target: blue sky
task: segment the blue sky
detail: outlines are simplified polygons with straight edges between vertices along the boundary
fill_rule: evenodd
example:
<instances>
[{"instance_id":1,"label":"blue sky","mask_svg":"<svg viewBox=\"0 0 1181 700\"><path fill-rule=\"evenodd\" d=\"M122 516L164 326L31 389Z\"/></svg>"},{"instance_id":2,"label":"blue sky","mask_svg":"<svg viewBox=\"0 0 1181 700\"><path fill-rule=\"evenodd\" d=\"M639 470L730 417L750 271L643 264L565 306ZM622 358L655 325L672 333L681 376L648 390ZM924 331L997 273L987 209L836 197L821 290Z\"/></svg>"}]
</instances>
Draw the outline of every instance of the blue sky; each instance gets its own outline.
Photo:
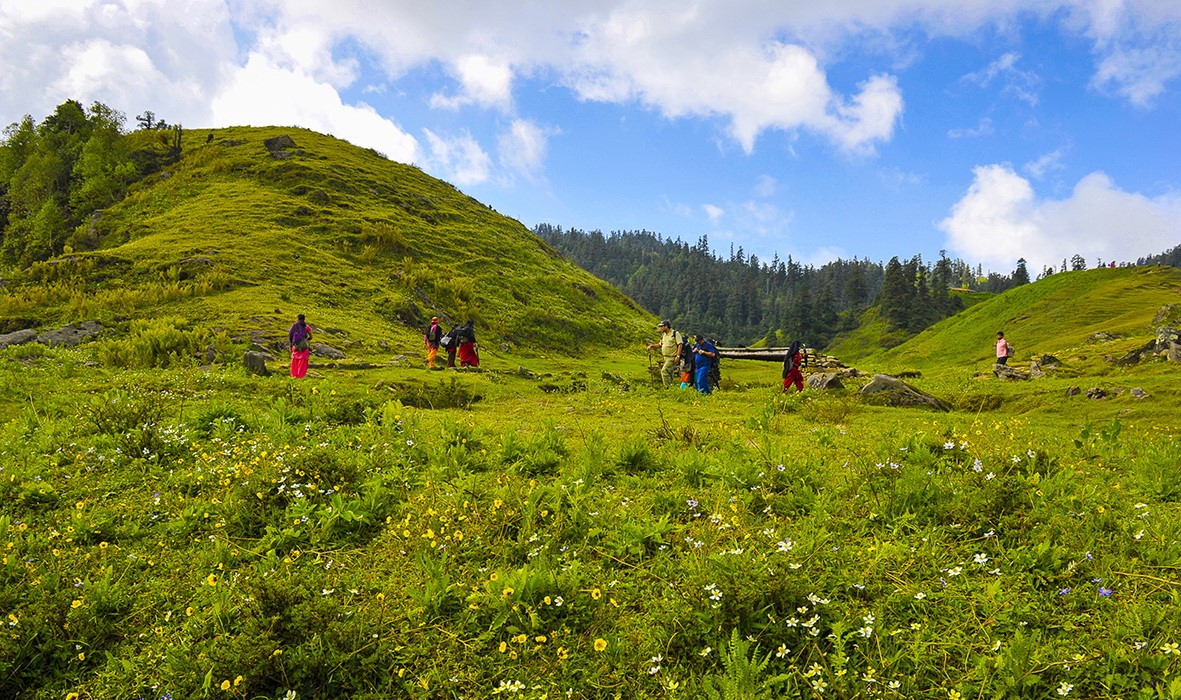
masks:
<instances>
[{"instance_id":1,"label":"blue sky","mask_svg":"<svg viewBox=\"0 0 1181 700\"><path fill-rule=\"evenodd\" d=\"M146 110L190 128L251 124L299 125L338 136L418 166L530 227L542 222L586 229L644 229L694 242L704 234L723 256L734 246L768 261L774 254L817 265L835 258L935 257L939 252L1008 273L1023 256L1034 273L1078 253L1089 261L1128 261L1181 244L1181 7L1177 0L830 0L523 1L195 0L0 0L0 123L43 117L63 100L102 101L132 117Z\"/></svg>"}]
</instances>

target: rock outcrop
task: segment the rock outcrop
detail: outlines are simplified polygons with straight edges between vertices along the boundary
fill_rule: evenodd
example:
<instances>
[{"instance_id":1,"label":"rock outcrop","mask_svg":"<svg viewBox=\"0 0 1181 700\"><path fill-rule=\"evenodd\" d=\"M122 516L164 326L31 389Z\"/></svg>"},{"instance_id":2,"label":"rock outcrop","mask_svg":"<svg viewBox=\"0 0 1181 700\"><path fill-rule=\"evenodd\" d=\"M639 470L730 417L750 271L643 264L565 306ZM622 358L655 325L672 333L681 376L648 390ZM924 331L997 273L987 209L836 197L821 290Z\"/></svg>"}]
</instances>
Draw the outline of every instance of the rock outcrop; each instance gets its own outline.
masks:
<instances>
[{"instance_id":1,"label":"rock outcrop","mask_svg":"<svg viewBox=\"0 0 1181 700\"><path fill-rule=\"evenodd\" d=\"M910 385L892 376L881 374L876 374L873 379L860 390L859 394L870 403L893 406L917 406L926 407L945 412L951 411L951 407L948 403L932 395L917 389Z\"/></svg>"}]
</instances>

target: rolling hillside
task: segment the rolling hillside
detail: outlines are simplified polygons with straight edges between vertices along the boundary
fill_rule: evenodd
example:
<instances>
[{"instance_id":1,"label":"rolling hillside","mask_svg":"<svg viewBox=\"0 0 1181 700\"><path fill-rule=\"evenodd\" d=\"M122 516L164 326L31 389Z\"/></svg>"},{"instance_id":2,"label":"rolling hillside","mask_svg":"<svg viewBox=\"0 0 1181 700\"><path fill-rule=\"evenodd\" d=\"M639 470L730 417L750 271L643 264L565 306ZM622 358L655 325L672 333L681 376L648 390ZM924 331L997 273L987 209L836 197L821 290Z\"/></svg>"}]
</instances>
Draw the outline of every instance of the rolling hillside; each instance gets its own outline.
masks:
<instances>
[{"instance_id":1,"label":"rolling hillside","mask_svg":"<svg viewBox=\"0 0 1181 700\"><path fill-rule=\"evenodd\" d=\"M297 128L230 128L186 131L183 158L167 170L136 183L123 201L93 216L61 258L9 275L0 288L0 331L96 319L108 325L146 317L170 316L240 338L248 335L263 341L280 339L296 313L303 312L314 325L332 329L335 343L362 354L384 340L396 350L417 348L422 326L434 314L453 324L472 318L483 344L532 351L619 342L619 338L649 336L653 319L624 295L564 259L520 224L417 169L328 136Z\"/></svg>"},{"instance_id":2,"label":"rolling hillside","mask_svg":"<svg viewBox=\"0 0 1181 700\"><path fill-rule=\"evenodd\" d=\"M1049 352L1064 360L1085 362L1111 355L1117 356L1144 345L1152 336L1156 326L1171 319L1156 319L1164 305L1181 303L1181 269L1160 266L1098 269L1057 274L990 298L938 323L893 349L878 350L861 358L860 362L891 369L910 368L938 371L941 367L960 371L966 366L992 363L996 331L1003 330L1016 349L1016 362L1028 361L1031 356ZM1096 343L1094 335L1107 333L1111 339Z\"/></svg>"}]
</instances>

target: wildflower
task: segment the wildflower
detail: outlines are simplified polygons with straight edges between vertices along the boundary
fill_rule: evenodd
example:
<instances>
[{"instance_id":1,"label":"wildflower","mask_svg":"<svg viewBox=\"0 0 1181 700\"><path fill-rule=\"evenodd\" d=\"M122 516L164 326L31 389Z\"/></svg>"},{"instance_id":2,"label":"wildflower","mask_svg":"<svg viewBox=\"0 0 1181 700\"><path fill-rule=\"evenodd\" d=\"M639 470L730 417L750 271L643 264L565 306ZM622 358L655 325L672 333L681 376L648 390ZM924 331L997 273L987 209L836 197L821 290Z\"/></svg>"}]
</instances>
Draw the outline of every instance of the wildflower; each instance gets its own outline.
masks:
<instances>
[{"instance_id":1,"label":"wildflower","mask_svg":"<svg viewBox=\"0 0 1181 700\"><path fill-rule=\"evenodd\" d=\"M712 651L712 647L707 646L700 652L699 653L700 656L704 657L709 655Z\"/></svg>"},{"instance_id":2,"label":"wildflower","mask_svg":"<svg viewBox=\"0 0 1181 700\"><path fill-rule=\"evenodd\" d=\"M1161 652L1167 655L1181 655L1181 649L1180 651L1178 643L1172 642L1164 644L1161 648Z\"/></svg>"},{"instance_id":3,"label":"wildflower","mask_svg":"<svg viewBox=\"0 0 1181 700\"><path fill-rule=\"evenodd\" d=\"M988 562L989 558L986 554L982 553L978 553L974 556L973 561L975 564L982 565Z\"/></svg>"},{"instance_id":4,"label":"wildflower","mask_svg":"<svg viewBox=\"0 0 1181 700\"><path fill-rule=\"evenodd\" d=\"M1072 690L1074 686L1064 680L1060 685L1057 690L1057 694L1061 696L1067 696Z\"/></svg>"},{"instance_id":5,"label":"wildflower","mask_svg":"<svg viewBox=\"0 0 1181 700\"><path fill-rule=\"evenodd\" d=\"M500 653L504 653L507 649L507 643L504 641L500 641L498 649Z\"/></svg>"},{"instance_id":6,"label":"wildflower","mask_svg":"<svg viewBox=\"0 0 1181 700\"><path fill-rule=\"evenodd\" d=\"M822 678L818 678L811 681L812 686L816 692L823 693L827 686L825 682Z\"/></svg>"},{"instance_id":7,"label":"wildflower","mask_svg":"<svg viewBox=\"0 0 1181 700\"><path fill-rule=\"evenodd\" d=\"M915 593L913 597L917 600L922 600L926 598L927 597L925 593L920 591L920 592Z\"/></svg>"},{"instance_id":8,"label":"wildflower","mask_svg":"<svg viewBox=\"0 0 1181 700\"><path fill-rule=\"evenodd\" d=\"M592 599L597 600L601 599L602 595L601 591L598 587L592 588L591 595Z\"/></svg>"},{"instance_id":9,"label":"wildflower","mask_svg":"<svg viewBox=\"0 0 1181 700\"><path fill-rule=\"evenodd\" d=\"M597 638L594 642L594 650L597 652L601 652L606 649L608 644L607 641L601 638Z\"/></svg>"},{"instance_id":10,"label":"wildflower","mask_svg":"<svg viewBox=\"0 0 1181 700\"><path fill-rule=\"evenodd\" d=\"M957 566L946 571L951 576L958 576L962 571L962 566Z\"/></svg>"},{"instance_id":11,"label":"wildflower","mask_svg":"<svg viewBox=\"0 0 1181 700\"><path fill-rule=\"evenodd\" d=\"M1063 587L1065 588L1061 588L1058 592L1059 595L1065 595L1070 593L1071 592L1071 588L1067 587Z\"/></svg>"},{"instance_id":12,"label":"wildflower","mask_svg":"<svg viewBox=\"0 0 1181 700\"><path fill-rule=\"evenodd\" d=\"M227 679L222 681L220 688L222 691L226 691L230 690L231 686L231 682Z\"/></svg>"},{"instance_id":13,"label":"wildflower","mask_svg":"<svg viewBox=\"0 0 1181 700\"><path fill-rule=\"evenodd\" d=\"M867 638L871 637L874 629L870 626L866 625L859 629L857 632L861 637Z\"/></svg>"},{"instance_id":14,"label":"wildflower","mask_svg":"<svg viewBox=\"0 0 1181 700\"><path fill-rule=\"evenodd\" d=\"M214 574L210 574L206 579L207 585L212 586L216 586L218 581L218 577Z\"/></svg>"},{"instance_id":15,"label":"wildflower","mask_svg":"<svg viewBox=\"0 0 1181 700\"><path fill-rule=\"evenodd\" d=\"M781 658L787 655L791 651L785 645L781 644L775 654L776 658Z\"/></svg>"},{"instance_id":16,"label":"wildflower","mask_svg":"<svg viewBox=\"0 0 1181 700\"><path fill-rule=\"evenodd\" d=\"M958 690L953 689L948 691L948 696L949 700L961 700L962 696Z\"/></svg>"},{"instance_id":17,"label":"wildflower","mask_svg":"<svg viewBox=\"0 0 1181 700\"><path fill-rule=\"evenodd\" d=\"M78 692L72 692L67 694L66 700L79 700L80 696Z\"/></svg>"},{"instance_id":18,"label":"wildflower","mask_svg":"<svg viewBox=\"0 0 1181 700\"><path fill-rule=\"evenodd\" d=\"M1098 595L1101 597L1109 597L1114 593L1113 589L1105 587L1100 587L1098 590Z\"/></svg>"},{"instance_id":19,"label":"wildflower","mask_svg":"<svg viewBox=\"0 0 1181 700\"><path fill-rule=\"evenodd\" d=\"M83 605L83 601L80 599L76 599L71 602L71 607L76 609L77 608L81 607Z\"/></svg>"}]
</instances>

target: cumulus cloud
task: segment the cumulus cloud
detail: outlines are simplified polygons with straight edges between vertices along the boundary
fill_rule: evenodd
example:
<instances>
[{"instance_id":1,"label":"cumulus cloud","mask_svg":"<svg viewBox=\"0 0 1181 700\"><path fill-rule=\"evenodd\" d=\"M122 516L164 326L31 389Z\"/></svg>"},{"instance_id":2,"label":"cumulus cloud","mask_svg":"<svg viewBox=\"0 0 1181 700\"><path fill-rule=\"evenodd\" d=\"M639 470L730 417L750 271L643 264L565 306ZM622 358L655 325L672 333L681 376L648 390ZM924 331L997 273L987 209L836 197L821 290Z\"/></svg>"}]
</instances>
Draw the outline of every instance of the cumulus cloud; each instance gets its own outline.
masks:
<instances>
[{"instance_id":1,"label":"cumulus cloud","mask_svg":"<svg viewBox=\"0 0 1181 700\"><path fill-rule=\"evenodd\" d=\"M511 67L503 61L498 61L484 55L463 55L454 60L452 68L460 83L461 90L459 94L451 97L438 93L432 96L430 102L433 107L453 109L469 105L496 108L507 111L512 105L512 89L513 72Z\"/></svg>"},{"instance_id":2,"label":"cumulus cloud","mask_svg":"<svg viewBox=\"0 0 1181 700\"><path fill-rule=\"evenodd\" d=\"M415 139L366 104L352 105L343 103L337 91L330 85L320 82L299 70L277 67L261 55L253 54L244 67L234 72L223 89L211 102L214 122L221 125L287 125L300 126L339 137L358 145L374 148L393 160L409 163L420 162L423 155Z\"/></svg>"},{"instance_id":3,"label":"cumulus cloud","mask_svg":"<svg viewBox=\"0 0 1181 700\"><path fill-rule=\"evenodd\" d=\"M500 162L511 170L521 174L531 181L536 181L543 169L548 149L548 141L550 137L559 133L558 129L540 126L532 121L518 118L512 122L508 130L500 136L498 147Z\"/></svg>"},{"instance_id":4,"label":"cumulus cloud","mask_svg":"<svg viewBox=\"0 0 1181 700\"><path fill-rule=\"evenodd\" d=\"M939 224L947 236L946 247L966 258L1003 270L1013 269L1017 258L1025 258L1033 271L1057 263L1078 253L1091 261L1097 259L1126 261L1171 248L1181 239L1181 194L1171 193L1152 198L1119 189L1105 173L1095 172L1079 180L1069 197L1059 200L1039 199L1029 181L1003 165L987 165L974 168L974 181L963 198L953 206L950 215Z\"/></svg>"},{"instance_id":5,"label":"cumulus cloud","mask_svg":"<svg viewBox=\"0 0 1181 700\"><path fill-rule=\"evenodd\" d=\"M455 136L443 137L428 129L424 131L430 150L428 163L431 170L439 173L441 177L461 186L479 184L489 180L491 171L491 158L471 135L465 132Z\"/></svg>"},{"instance_id":6,"label":"cumulus cloud","mask_svg":"<svg viewBox=\"0 0 1181 700\"><path fill-rule=\"evenodd\" d=\"M702 205L702 209L711 223L717 224L725 215L725 210L722 208L712 204L707 203Z\"/></svg>"}]
</instances>

